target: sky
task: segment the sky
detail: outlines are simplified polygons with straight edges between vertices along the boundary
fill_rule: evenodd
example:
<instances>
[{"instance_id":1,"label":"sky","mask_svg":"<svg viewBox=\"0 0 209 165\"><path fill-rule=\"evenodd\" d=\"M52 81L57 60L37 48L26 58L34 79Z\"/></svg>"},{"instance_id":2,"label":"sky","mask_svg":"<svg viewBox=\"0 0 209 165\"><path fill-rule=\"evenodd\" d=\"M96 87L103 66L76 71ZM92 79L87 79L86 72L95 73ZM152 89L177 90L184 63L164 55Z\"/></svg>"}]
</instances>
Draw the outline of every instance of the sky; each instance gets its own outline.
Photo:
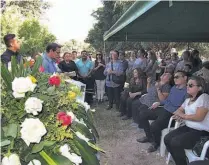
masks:
<instances>
[{"instance_id":1,"label":"sky","mask_svg":"<svg viewBox=\"0 0 209 165\"><path fill-rule=\"evenodd\" d=\"M96 22L92 16L91 15L92 11L97 9L97 8L102 6L102 4L100 0L45 0L50 2L53 6L49 9L44 17L45 18L44 23L44 24L48 26L50 32L52 32L57 38L59 42L65 42L71 40L69 39L74 39L78 41L82 41L87 37L88 33L88 31L92 28L94 23Z\"/></svg>"}]
</instances>

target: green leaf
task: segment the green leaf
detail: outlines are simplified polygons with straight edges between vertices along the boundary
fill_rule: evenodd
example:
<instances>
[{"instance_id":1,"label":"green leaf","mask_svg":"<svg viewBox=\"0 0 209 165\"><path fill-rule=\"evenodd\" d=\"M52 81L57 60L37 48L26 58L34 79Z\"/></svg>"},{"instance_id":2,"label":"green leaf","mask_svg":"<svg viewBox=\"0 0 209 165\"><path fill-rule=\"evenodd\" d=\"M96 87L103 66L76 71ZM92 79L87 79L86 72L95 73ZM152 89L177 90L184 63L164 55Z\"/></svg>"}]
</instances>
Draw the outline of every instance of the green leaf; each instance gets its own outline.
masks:
<instances>
[{"instance_id":1,"label":"green leaf","mask_svg":"<svg viewBox=\"0 0 209 165\"><path fill-rule=\"evenodd\" d=\"M9 72L7 67L5 66L7 65L2 64L1 67L1 73L2 79L3 79L6 86L8 90L12 90L12 80L13 80L10 72Z\"/></svg>"},{"instance_id":2,"label":"green leaf","mask_svg":"<svg viewBox=\"0 0 209 165\"><path fill-rule=\"evenodd\" d=\"M53 95L55 91L55 86L52 86L48 88L47 91L49 95Z\"/></svg>"},{"instance_id":3,"label":"green leaf","mask_svg":"<svg viewBox=\"0 0 209 165\"><path fill-rule=\"evenodd\" d=\"M88 145L94 149L98 151L100 151L104 153L105 153L105 151L97 146L89 142L88 141Z\"/></svg>"},{"instance_id":4,"label":"green leaf","mask_svg":"<svg viewBox=\"0 0 209 165\"><path fill-rule=\"evenodd\" d=\"M75 136L74 136L73 140L76 146L79 150L83 159L83 164L88 165L98 165L100 164L95 154L96 154L90 146L84 141L80 139Z\"/></svg>"},{"instance_id":5,"label":"green leaf","mask_svg":"<svg viewBox=\"0 0 209 165\"><path fill-rule=\"evenodd\" d=\"M35 144L32 149L32 152L30 153L35 153L39 152L45 147L49 147L55 144L57 142L53 141L43 141L38 144Z\"/></svg>"},{"instance_id":6,"label":"green leaf","mask_svg":"<svg viewBox=\"0 0 209 165\"><path fill-rule=\"evenodd\" d=\"M3 147L9 145L11 143L10 140L7 139L5 140L2 139L0 145L0 147Z\"/></svg>"},{"instance_id":7,"label":"green leaf","mask_svg":"<svg viewBox=\"0 0 209 165\"><path fill-rule=\"evenodd\" d=\"M15 56L12 56L11 63L11 73L13 80L16 76L17 78L18 69L17 60Z\"/></svg>"},{"instance_id":8,"label":"green leaf","mask_svg":"<svg viewBox=\"0 0 209 165\"><path fill-rule=\"evenodd\" d=\"M73 165L73 163L67 158L61 155L53 154L49 154L49 155L54 161L57 165Z\"/></svg>"},{"instance_id":9,"label":"green leaf","mask_svg":"<svg viewBox=\"0 0 209 165\"><path fill-rule=\"evenodd\" d=\"M6 137L11 137L16 138L17 134L18 126L17 124L10 124L6 127L3 127L4 135Z\"/></svg>"},{"instance_id":10,"label":"green leaf","mask_svg":"<svg viewBox=\"0 0 209 165\"><path fill-rule=\"evenodd\" d=\"M42 64L42 57L40 56L37 58L32 70L31 75L34 76L39 72L39 69Z\"/></svg>"}]
</instances>

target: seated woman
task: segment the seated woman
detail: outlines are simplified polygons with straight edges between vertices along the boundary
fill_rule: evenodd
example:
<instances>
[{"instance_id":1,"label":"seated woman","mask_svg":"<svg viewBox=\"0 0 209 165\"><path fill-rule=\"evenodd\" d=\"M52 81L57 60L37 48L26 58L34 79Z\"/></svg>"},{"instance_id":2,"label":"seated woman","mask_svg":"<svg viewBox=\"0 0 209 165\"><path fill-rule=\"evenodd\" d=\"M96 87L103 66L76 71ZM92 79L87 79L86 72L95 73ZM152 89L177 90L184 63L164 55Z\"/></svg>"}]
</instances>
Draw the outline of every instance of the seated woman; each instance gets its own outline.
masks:
<instances>
[{"instance_id":1,"label":"seated woman","mask_svg":"<svg viewBox=\"0 0 209 165\"><path fill-rule=\"evenodd\" d=\"M156 102L162 101L166 99L170 91L171 87L170 83L172 79L172 77L171 73L165 73L160 77L160 81L155 83L151 83L151 78L148 78L147 81L147 91L148 93L140 98L140 99L134 101L132 105L132 109L133 117L134 122L139 124L139 128L140 127L139 118L138 120L139 112L140 110L144 110L147 109L152 106L153 103Z\"/></svg>"},{"instance_id":2,"label":"seated woman","mask_svg":"<svg viewBox=\"0 0 209 165\"><path fill-rule=\"evenodd\" d=\"M130 82L129 89L124 91L120 99L120 115L118 116L122 116L127 115L121 120L126 120L131 118L132 116L132 102L138 98L143 94L146 93L146 80L144 74L140 68L138 68L133 70L133 77L132 77Z\"/></svg>"},{"instance_id":3,"label":"seated woman","mask_svg":"<svg viewBox=\"0 0 209 165\"><path fill-rule=\"evenodd\" d=\"M78 69L74 61L73 62L73 57L71 53L65 52L63 56L63 58L64 60L59 63L58 66L63 73L68 72L73 72L73 71L75 72L75 76L70 77L76 80L77 79Z\"/></svg>"},{"instance_id":4,"label":"seated woman","mask_svg":"<svg viewBox=\"0 0 209 165\"><path fill-rule=\"evenodd\" d=\"M177 165L185 165L187 164L186 159L186 157L184 149L191 149L195 146L196 142L200 140L201 136L209 136L209 112L208 114L209 108L209 95L205 93L205 83L203 78L195 76L192 76L188 82L187 87L187 93L188 93L190 97L186 99L180 108L175 112L173 117L178 120L184 120L185 122L185 126L180 127L174 130L165 136L164 141L168 151L170 152L176 164Z\"/></svg>"}]
</instances>

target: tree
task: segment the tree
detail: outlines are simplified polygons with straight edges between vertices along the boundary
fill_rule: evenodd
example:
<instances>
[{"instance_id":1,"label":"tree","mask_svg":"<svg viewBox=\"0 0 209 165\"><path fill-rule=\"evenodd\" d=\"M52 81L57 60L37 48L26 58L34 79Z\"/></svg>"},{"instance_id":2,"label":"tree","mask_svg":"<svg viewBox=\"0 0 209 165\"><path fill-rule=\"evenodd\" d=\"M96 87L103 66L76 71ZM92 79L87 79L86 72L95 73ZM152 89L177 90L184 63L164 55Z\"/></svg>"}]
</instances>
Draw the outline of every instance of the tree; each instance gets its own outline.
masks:
<instances>
[{"instance_id":1,"label":"tree","mask_svg":"<svg viewBox=\"0 0 209 165\"><path fill-rule=\"evenodd\" d=\"M1 3L1 15L2 13L1 20L1 53L5 50L5 46L3 43L3 38L6 34L11 33L17 34L15 35L18 37L16 38L21 37L25 35L19 36L20 29L19 31L20 26L24 23L25 20L29 20L34 18L38 20L43 14L50 6L50 4L41 0L25 1L16 1L6 0L2 0ZM45 27L45 30L42 31L42 34L45 34L44 43L48 43L48 41L53 40L54 36L52 35L48 35L48 31ZM24 42L24 41L25 40L21 41Z\"/></svg>"},{"instance_id":2,"label":"tree","mask_svg":"<svg viewBox=\"0 0 209 165\"><path fill-rule=\"evenodd\" d=\"M20 27L18 31L19 36L23 41L21 48L21 53L27 55L33 55L34 53L43 52L45 49L47 44L55 41L56 39L56 38L53 34L49 33L48 29L45 27L41 26L38 20L36 19L28 19L30 20L25 20L21 26Z\"/></svg>"},{"instance_id":3,"label":"tree","mask_svg":"<svg viewBox=\"0 0 209 165\"><path fill-rule=\"evenodd\" d=\"M104 46L103 36L106 31L112 26L125 11L129 7L135 2L131 1L123 2L121 1L104 1L103 3L103 7L98 8L97 10L92 13L92 15L97 21L97 22L91 30L90 30L86 39L85 42L90 43L93 48L99 51L102 51ZM120 43L114 42L109 42L105 44L106 50L109 51L109 50L117 47L118 48L122 48L122 47L118 45L124 45L123 42L118 42Z\"/></svg>"}]
</instances>

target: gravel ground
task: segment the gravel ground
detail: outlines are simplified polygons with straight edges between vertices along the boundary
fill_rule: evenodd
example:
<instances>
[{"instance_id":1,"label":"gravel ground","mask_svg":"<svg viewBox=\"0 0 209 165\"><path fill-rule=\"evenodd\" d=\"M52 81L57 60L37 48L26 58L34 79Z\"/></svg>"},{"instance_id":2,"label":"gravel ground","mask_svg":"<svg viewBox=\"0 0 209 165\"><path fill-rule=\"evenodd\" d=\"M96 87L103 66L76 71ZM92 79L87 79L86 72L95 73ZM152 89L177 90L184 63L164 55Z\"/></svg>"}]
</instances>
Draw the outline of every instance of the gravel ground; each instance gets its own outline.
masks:
<instances>
[{"instance_id":1,"label":"gravel ground","mask_svg":"<svg viewBox=\"0 0 209 165\"><path fill-rule=\"evenodd\" d=\"M152 153L147 153L146 151L149 146L149 143L143 144L136 142L136 139L144 136L144 131L131 126L132 120L123 121L120 117L117 117L118 112L114 109L108 111L105 109L107 106L107 102L101 104L97 104L92 107L96 109L95 115L95 123L101 139L98 139L98 145L106 151L106 154L101 154L100 157L101 161L101 165L166 165L165 158L160 157L159 151ZM169 163L172 164L174 163Z\"/></svg>"}]
</instances>

